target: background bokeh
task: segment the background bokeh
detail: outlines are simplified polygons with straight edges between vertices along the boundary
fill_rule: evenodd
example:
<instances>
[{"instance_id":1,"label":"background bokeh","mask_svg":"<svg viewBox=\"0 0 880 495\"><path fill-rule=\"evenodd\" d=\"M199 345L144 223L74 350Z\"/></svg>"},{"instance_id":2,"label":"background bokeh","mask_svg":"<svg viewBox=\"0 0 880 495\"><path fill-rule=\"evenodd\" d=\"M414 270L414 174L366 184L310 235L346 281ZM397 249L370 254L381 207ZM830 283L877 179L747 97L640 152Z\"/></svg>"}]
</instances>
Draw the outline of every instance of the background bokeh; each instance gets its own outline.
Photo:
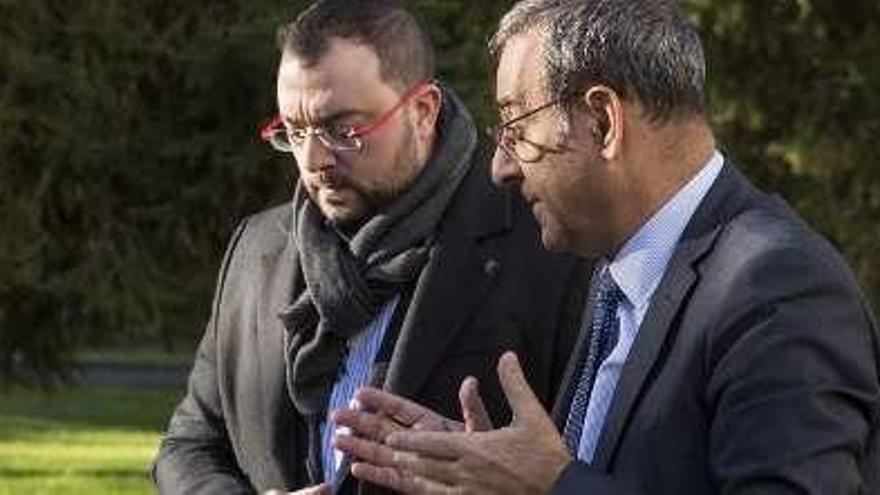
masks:
<instances>
[{"instance_id":1,"label":"background bokeh","mask_svg":"<svg viewBox=\"0 0 880 495\"><path fill-rule=\"evenodd\" d=\"M291 161L272 152L257 139L257 127L274 113L275 29L282 20L292 18L305 2L285 0L0 0L0 374L5 380L50 379L65 368L76 348L153 346L166 350L192 349L207 317L216 271L227 238L241 217L289 197ZM684 0L704 38L709 62L710 107L723 150L764 187L778 191L845 253L876 307L880 293L880 158L880 4L875 0ZM509 1L416 0L409 2L428 27L438 50L441 76L460 92L482 125L493 119L486 40Z\"/></svg>"}]
</instances>

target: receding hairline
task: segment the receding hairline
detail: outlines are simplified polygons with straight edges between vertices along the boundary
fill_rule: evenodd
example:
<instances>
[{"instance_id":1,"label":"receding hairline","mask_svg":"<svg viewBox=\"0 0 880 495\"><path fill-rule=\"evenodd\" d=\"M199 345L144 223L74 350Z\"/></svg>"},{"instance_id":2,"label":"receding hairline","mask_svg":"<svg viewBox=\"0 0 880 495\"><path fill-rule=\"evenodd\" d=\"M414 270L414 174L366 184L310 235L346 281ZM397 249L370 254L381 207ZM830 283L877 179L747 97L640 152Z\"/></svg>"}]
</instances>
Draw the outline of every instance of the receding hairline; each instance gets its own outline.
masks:
<instances>
[{"instance_id":1,"label":"receding hairline","mask_svg":"<svg viewBox=\"0 0 880 495\"><path fill-rule=\"evenodd\" d=\"M374 56L377 68L381 76L381 62L380 55L375 45L359 37L353 37L338 35L331 35L326 38L319 52L307 54L298 51L292 47L283 47L280 49L282 62L286 60L295 59L305 68L311 68L319 64L326 59L329 53L336 47L341 50L340 43L348 44L352 48L362 48L367 50Z\"/></svg>"},{"instance_id":2,"label":"receding hairline","mask_svg":"<svg viewBox=\"0 0 880 495\"><path fill-rule=\"evenodd\" d=\"M495 101L499 111L511 106L517 105L522 106L534 105L543 103L546 98L547 89L546 66L542 61L543 55L546 49L546 40L542 37L541 26L530 26L529 28L513 33L505 39L504 43L500 46L495 58ZM519 64L511 66L520 73L527 72L533 69L539 72L535 80L537 84L518 88L514 92L498 93L499 89L497 84L497 80L500 74L502 58L512 44L520 42L529 43L528 37L533 36L532 46L527 49L532 51L526 64Z\"/></svg>"},{"instance_id":3,"label":"receding hairline","mask_svg":"<svg viewBox=\"0 0 880 495\"><path fill-rule=\"evenodd\" d=\"M368 48L377 56L381 79L401 91L418 81L433 78L435 69L435 56L433 47L427 32L417 18L399 2L394 0L365 2L367 11L361 10L356 13L347 8L346 1L317 1L299 14L296 19L283 25L278 29L277 44L283 57L293 55L299 57L305 66L314 65L324 57L330 39L339 38Z\"/></svg>"},{"instance_id":4,"label":"receding hairline","mask_svg":"<svg viewBox=\"0 0 880 495\"><path fill-rule=\"evenodd\" d=\"M513 39L533 32L542 38L545 51L541 67L545 77L544 86L554 98L563 98L568 93L597 84L607 85L623 98L643 105L650 118L660 122L680 116L705 116L705 60L701 43L693 25L687 19L676 0L644 5L631 6L626 0L598 0L572 4L561 0L522 0L505 13L489 43L489 49L497 68L501 55ZM634 51L650 36L663 38L671 43L642 52ZM625 20L631 21L630 29L618 24ZM657 60L665 63L661 68L656 64ZM615 24L619 30L608 31Z\"/></svg>"}]
</instances>

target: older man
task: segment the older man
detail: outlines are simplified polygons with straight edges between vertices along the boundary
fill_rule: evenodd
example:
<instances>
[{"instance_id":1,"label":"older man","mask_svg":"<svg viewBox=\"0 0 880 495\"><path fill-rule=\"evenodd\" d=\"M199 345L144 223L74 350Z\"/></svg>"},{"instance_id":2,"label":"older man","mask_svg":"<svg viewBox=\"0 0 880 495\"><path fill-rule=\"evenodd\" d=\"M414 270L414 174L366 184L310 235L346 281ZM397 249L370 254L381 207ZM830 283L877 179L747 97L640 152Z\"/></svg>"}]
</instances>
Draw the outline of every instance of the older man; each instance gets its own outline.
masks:
<instances>
[{"instance_id":1,"label":"older man","mask_svg":"<svg viewBox=\"0 0 880 495\"><path fill-rule=\"evenodd\" d=\"M282 54L277 87L279 115L262 133L277 150L293 154L301 176L292 203L247 218L234 235L221 271L212 316L198 351L187 394L175 412L155 463L154 476L161 493L248 493L270 489L303 493L358 490L357 480L347 476L346 459L329 445L335 426L326 420L329 411L348 404L356 387L372 382L455 416L459 381L469 374L482 376L488 414L499 422L510 416L492 369L503 349L516 348L528 362L528 376L539 395L549 406L576 336L586 287L580 261L543 252L536 227L520 197L492 188L471 118L453 92L433 80L433 56L429 42L413 17L391 0L322 0L315 3L281 31Z\"/></svg>"},{"instance_id":2,"label":"older man","mask_svg":"<svg viewBox=\"0 0 880 495\"><path fill-rule=\"evenodd\" d=\"M875 326L852 274L833 247L810 229L781 199L758 192L717 149L703 105L705 67L700 41L675 0L526 0L516 5L503 19L492 45L499 56L496 89L501 118L492 173L497 182L518 184L539 223L545 247L603 259L595 270L583 330L551 418L538 403L512 353L501 358L498 371L516 419L508 426L495 431L447 433L397 431L413 422L418 429L434 429L443 422L426 408L373 389L359 393L364 410L340 412L336 417L369 438L338 436L337 445L363 459L353 467L355 475L411 493L711 494L879 494L880 351ZM466 405L467 430L476 430L487 423L479 411Z\"/></svg>"}]
</instances>

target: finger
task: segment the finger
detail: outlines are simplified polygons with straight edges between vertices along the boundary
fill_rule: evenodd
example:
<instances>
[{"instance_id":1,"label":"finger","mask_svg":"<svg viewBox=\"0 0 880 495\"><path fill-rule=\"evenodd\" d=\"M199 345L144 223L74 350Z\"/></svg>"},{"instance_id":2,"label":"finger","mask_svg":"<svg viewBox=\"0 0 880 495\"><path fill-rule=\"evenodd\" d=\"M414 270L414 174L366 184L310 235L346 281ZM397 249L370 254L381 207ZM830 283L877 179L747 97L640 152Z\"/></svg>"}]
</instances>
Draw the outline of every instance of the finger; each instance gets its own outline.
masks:
<instances>
[{"instance_id":1,"label":"finger","mask_svg":"<svg viewBox=\"0 0 880 495\"><path fill-rule=\"evenodd\" d=\"M313 488L311 492L306 492L310 495L332 495L332 491L330 485L326 483L321 483L323 484L318 485Z\"/></svg>"},{"instance_id":2,"label":"finger","mask_svg":"<svg viewBox=\"0 0 880 495\"><path fill-rule=\"evenodd\" d=\"M382 468L362 463L353 463L351 472L356 478L384 487L389 488L394 491L410 495L444 495L454 493L453 487L392 468Z\"/></svg>"},{"instance_id":3,"label":"finger","mask_svg":"<svg viewBox=\"0 0 880 495\"><path fill-rule=\"evenodd\" d=\"M427 415L436 415L436 413L414 402L399 396L371 387L365 387L358 390L355 396L360 403L363 409L383 413L403 425L408 427L415 423Z\"/></svg>"},{"instance_id":4,"label":"finger","mask_svg":"<svg viewBox=\"0 0 880 495\"><path fill-rule=\"evenodd\" d=\"M465 427L464 423L452 420L438 415L433 415L430 420L422 419L413 424L411 428L414 431L426 431L449 432L460 432L465 431Z\"/></svg>"},{"instance_id":5,"label":"finger","mask_svg":"<svg viewBox=\"0 0 880 495\"><path fill-rule=\"evenodd\" d=\"M334 447L344 452L352 455L356 458L377 466L393 466L393 449L381 444L368 440L347 435L336 435L333 439L332 443Z\"/></svg>"},{"instance_id":6,"label":"finger","mask_svg":"<svg viewBox=\"0 0 880 495\"><path fill-rule=\"evenodd\" d=\"M470 432L477 431L487 431L493 429L492 423L478 389L478 380L473 377L468 377L462 382L459 394L459 398L463 416L465 423L465 430Z\"/></svg>"},{"instance_id":7,"label":"finger","mask_svg":"<svg viewBox=\"0 0 880 495\"><path fill-rule=\"evenodd\" d=\"M458 480L458 474L455 461L445 460L441 460L420 456L417 454L409 452L395 452L393 455L393 461L395 466L402 473L410 473L417 478L421 478L438 483L442 485L455 485Z\"/></svg>"},{"instance_id":8,"label":"finger","mask_svg":"<svg viewBox=\"0 0 880 495\"><path fill-rule=\"evenodd\" d=\"M498 365L498 375L503 391L514 415L514 423L527 422L537 418L542 418L548 415L528 384L515 352L506 352L500 357Z\"/></svg>"},{"instance_id":9,"label":"finger","mask_svg":"<svg viewBox=\"0 0 880 495\"><path fill-rule=\"evenodd\" d=\"M401 472L397 468L382 467L360 462L354 462L351 467L351 471L352 475L361 480L405 494L419 494L419 483L414 480L412 476Z\"/></svg>"},{"instance_id":10,"label":"finger","mask_svg":"<svg viewBox=\"0 0 880 495\"><path fill-rule=\"evenodd\" d=\"M412 487L412 493L419 495L450 495L463 493L461 489L457 490L451 486L431 480L417 476L407 476L405 473L403 477L408 478L408 486Z\"/></svg>"},{"instance_id":11,"label":"finger","mask_svg":"<svg viewBox=\"0 0 880 495\"><path fill-rule=\"evenodd\" d=\"M432 432L408 430L402 430L391 434L386 439L386 444L394 450L412 452L427 457L450 460L457 459L464 448L467 433L449 432Z\"/></svg>"},{"instance_id":12,"label":"finger","mask_svg":"<svg viewBox=\"0 0 880 495\"><path fill-rule=\"evenodd\" d=\"M289 492L277 489L273 489L263 492L263 495L332 495L330 484L322 483L322 484L300 489L293 492Z\"/></svg>"},{"instance_id":13,"label":"finger","mask_svg":"<svg viewBox=\"0 0 880 495\"><path fill-rule=\"evenodd\" d=\"M384 442L385 438L392 432L402 428L401 426L383 414L377 414L361 410L349 409L336 410L332 415L332 421L338 425L349 427L359 435L373 440L379 442Z\"/></svg>"}]
</instances>

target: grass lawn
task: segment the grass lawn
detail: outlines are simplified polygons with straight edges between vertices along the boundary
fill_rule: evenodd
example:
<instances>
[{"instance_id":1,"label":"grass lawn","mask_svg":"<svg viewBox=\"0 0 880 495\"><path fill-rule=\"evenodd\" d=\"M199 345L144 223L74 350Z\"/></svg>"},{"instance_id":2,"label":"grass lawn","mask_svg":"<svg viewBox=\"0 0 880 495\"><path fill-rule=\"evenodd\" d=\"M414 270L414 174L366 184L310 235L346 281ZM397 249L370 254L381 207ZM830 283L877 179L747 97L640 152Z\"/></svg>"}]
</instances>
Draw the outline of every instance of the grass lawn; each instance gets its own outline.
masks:
<instances>
[{"instance_id":1,"label":"grass lawn","mask_svg":"<svg viewBox=\"0 0 880 495\"><path fill-rule=\"evenodd\" d=\"M141 494L154 493L146 473L167 419L183 391L172 389L130 389L74 387L50 393L27 390L0 391L0 495Z\"/></svg>"},{"instance_id":2,"label":"grass lawn","mask_svg":"<svg viewBox=\"0 0 880 495\"><path fill-rule=\"evenodd\" d=\"M140 343L136 343L125 349L121 349L117 347L103 348L91 348L77 351L74 355L74 360L80 364L102 363L156 366L187 366L191 364L196 350L192 342L177 343L174 351L170 352L165 349Z\"/></svg>"}]
</instances>

